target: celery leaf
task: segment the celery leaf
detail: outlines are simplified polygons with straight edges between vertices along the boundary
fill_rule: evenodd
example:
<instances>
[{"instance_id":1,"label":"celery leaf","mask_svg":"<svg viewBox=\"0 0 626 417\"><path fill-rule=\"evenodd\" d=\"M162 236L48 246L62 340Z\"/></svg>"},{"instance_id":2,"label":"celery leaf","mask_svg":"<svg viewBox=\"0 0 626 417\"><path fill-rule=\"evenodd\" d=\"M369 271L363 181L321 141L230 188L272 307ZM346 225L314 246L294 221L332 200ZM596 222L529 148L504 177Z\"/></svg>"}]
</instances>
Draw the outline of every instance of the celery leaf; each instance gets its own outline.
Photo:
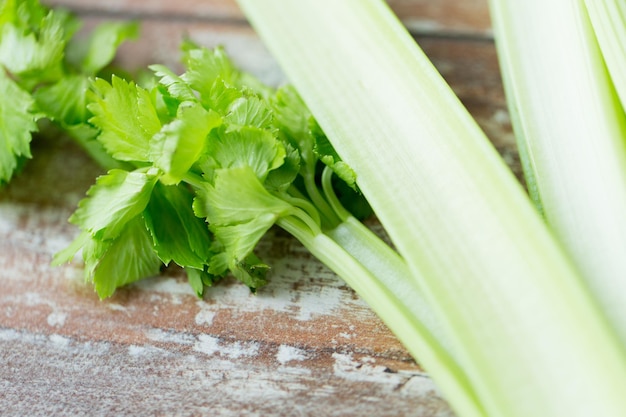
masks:
<instances>
[{"instance_id":1,"label":"celery leaf","mask_svg":"<svg viewBox=\"0 0 626 417\"><path fill-rule=\"evenodd\" d=\"M86 94L89 86L89 81L85 76L76 74L66 76L53 84L43 86L36 90L33 95L37 102L38 107L48 115L52 119L59 122L63 125L72 125L83 123L88 118Z\"/></svg>"},{"instance_id":2,"label":"celery leaf","mask_svg":"<svg viewBox=\"0 0 626 417\"><path fill-rule=\"evenodd\" d=\"M310 161L315 159L313 152L315 142L313 137L310 132L309 121L311 114L302 100L296 91L292 86L288 85L279 89L273 97L271 101L272 108L274 112L274 117L276 125L289 141L290 143L298 149L303 157Z\"/></svg>"},{"instance_id":3,"label":"celery leaf","mask_svg":"<svg viewBox=\"0 0 626 417\"><path fill-rule=\"evenodd\" d=\"M179 106L177 118L170 123L165 125L153 138L150 142L150 159L154 161L154 165L162 170L165 174L160 180L167 184L177 184L201 155L205 148L207 135L216 127L222 123L222 119L217 113L205 110L198 102L186 102Z\"/></svg>"},{"instance_id":4,"label":"celery leaf","mask_svg":"<svg viewBox=\"0 0 626 417\"><path fill-rule=\"evenodd\" d=\"M265 187L269 190L278 192L287 190L296 179L300 170L301 164L301 160L300 153L293 146L288 143L282 143L285 150L285 156L282 165L270 171L267 176L264 183Z\"/></svg>"},{"instance_id":5,"label":"celery leaf","mask_svg":"<svg viewBox=\"0 0 626 417\"><path fill-rule=\"evenodd\" d=\"M130 172L119 169L113 169L105 175L99 177L94 185L87 192L87 198L81 200L78 208L70 218L70 222L78 225L98 239L108 240L118 237L124 230L131 219L143 212L150 199L151 193L157 179L154 175L138 171Z\"/></svg>"},{"instance_id":6,"label":"celery leaf","mask_svg":"<svg viewBox=\"0 0 626 417\"><path fill-rule=\"evenodd\" d=\"M198 92L203 96L210 96L212 86L219 78L229 85L236 85L240 73L227 56L222 48L216 48L212 51L204 48L195 48L183 51L183 61L187 69L181 77L192 89Z\"/></svg>"},{"instance_id":7,"label":"celery leaf","mask_svg":"<svg viewBox=\"0 0 626 417\"><path fill-rule=\"evenodd\" d=\"M149 68L153 71L155 76L158 78L159 84L163 86L169 94L172 97L176 99L180 102L189 101L195 101L196 97L191 87L170 69L163 65L151 65Z\"/></svg>"},{"instance_id":8,"label":"celery leaf","mask_svg":"<svg viewBox=\"0 0 626 417\"><path fill-rule=\"evenodd\" d=\"M161 129L161 124L155 107L147 91L131 82L125 81L113 75L111 84L101 79L97 79L93 85L95 93L93 99L88 108L94 115L89 121L102 130L99 140L110 154L118 160L146 162L150 161L150 138Z\"/></svg>"},{"instance_id":9,"label":"celery leaf","mask_svg":"<svg viewBox=\"0 0 626 417\"><path fill-rule=\"evenodd\" d=\"M266 190L254 171L248 166L216 170L213 184L203 182L203 187L197 190L197 194L194 204L194 210L197 216L207 218L209 225L222 226L248 222L265 213L273 213L276 218L288 214L292 208L290 204L275 196Z\"/></svg>"},{"instance_id":10,"label":"celery leaf","mask_svg":"<svg viewBox=\"0 0 626 417\"><path fill-rule=\"evenodd\" d=\"M36 120L38 116L34 111L34 99L5 74L4 70L0 69L0 94L3 98L0 102L0 183L9 181L18 165L20 158L31 158L30 146L31 133L37 130Z\"/></svg>"},{"instance_id":11,"label":"celery leaf","mask_svg":"<svg viewBox=\"0 0 626 417\"><path fill-rule=\"evenodd\" d=\"M272 132L254 127L245 127L227 129L223 128L214 130L207 145L207 156L213 169L241 167L247 166L251 168L259 179L264 180L270 171L277 168L283 164L286 152L284 146L275 137Z\"/></svg>"},{"instance_id":12,"label":"celery leaf","mask_svg":"<svg viewBox=\"0 0 626 417\"><path fill-rule=\"evenodd\" d=\"M264 284L268 267L253 255L252 251L258 242L279 217L289 215L293 210L293 206L268 192L258 178L255 172L248 166L216 170L214 184L205 183L203 188L198 190L194 206L196 215L206 218L217 242L213 249L221 249L221 252L212 258L209 272L218 274L230 269L234 276L253 290Z\"/></svg>"},{"instance_id":13,"label":"celery leaf","mask_svg":"<svg viewBox=\"0 0 626 417\"><path fill-rule=\"evenodd\" d=\"M205 93L201 98L204 105L223 115L227 115L230 109L229 108L234 101L242 97L243 97L243 92L237 88L227 85L222 79L218 79L211 88L207 96Z\"/></svg>"},{"instance_id":14,"label":"celery leaf","mask_svg":"<svg viewBox=\"0 0 626 417\"><path fill-rule=\"evenodd\" d=\"M62 64L66 42L65 25L68 18L67 14L51 11L40 20L34 30L30 27L23 28L19 21L8 22L0 27L0 63L10 72L21 80L22 85L29 89L41 80L54 80L60 77L62 69Z\"/></svg>"},{"instance_id":15,"label":"celery leaf","mask_svg":"<svg viewBox=\"0 0 626 417\"><path fill-rule=\"evenodd\" d=\"M105 298L111 296L116 288L159 273L161 262L153 250L152 239L146 227L142 216L136 216L128 221L118 237L112 240L102 240L92 237L83 248L83 257L85 261L85 272L87 280L93 282L96 290L100 298Z\"/></svg>"},{"instance_id":16,"label":"celery leaf","mask_svg":"<svg viewBox=\"0 0 626 417\"><path fill-rule=\"evenodd\" d=\"M144 213L147 227L151 233L155 250L162 262L167 265L171 260L183 267L189 267L202 270L211 256L210 247L211 243L205 222L193 214L192 207L193 195L183 187L165 186L157 183Z\"/></svg>"},{"instance_id":17,"label":"celery leaf","mask_svg":"<svg viewBox=\"0 0 626 417\"><path fill-rule=\"evenodd\" d=\"M272 114L271 110L265 101L255 96L251 96L247 97L241 97L231 102L228 109L228 113L225 119L229 124L240 126L251 126L261 128L268 128L272 121Z\"/></svg>"}]
</instances>

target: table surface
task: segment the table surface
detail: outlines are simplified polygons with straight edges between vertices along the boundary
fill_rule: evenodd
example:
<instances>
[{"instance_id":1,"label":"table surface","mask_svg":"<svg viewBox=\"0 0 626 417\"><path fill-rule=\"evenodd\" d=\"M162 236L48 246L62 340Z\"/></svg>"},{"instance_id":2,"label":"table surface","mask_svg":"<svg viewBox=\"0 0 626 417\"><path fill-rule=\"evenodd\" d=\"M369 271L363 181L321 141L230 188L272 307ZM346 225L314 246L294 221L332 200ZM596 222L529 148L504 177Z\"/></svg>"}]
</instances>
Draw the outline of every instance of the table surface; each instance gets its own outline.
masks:
<instances>
[{"instance_id":1,"label":"table surface","mask_svg":"<svg viewBox=\"0 0 626 417\"><path fill-rule=\"evenodd\" d=\"M101 170L69 141L62 138L41 138L33 143L34 157L8 187L0 191L0 415L97 415L326 416L453 416L429 377L360 298L336 276L307 253L296 240L275 229L260 243L259 254L273 266L270 284L252 296L246 287L229 279L208 290L203 300L196 297L177 268L118 291L113 297L101 302L83 279L81 262L59 267L50 267L51 256L71 241L78 231L66 222L76 204ZM491 35L486 0L394 0L389 3L515 171L520 173ZM132 70L155 62L177 67L179 41L186 35L208 48L221 43L240 66L274 85L285 82L283 74L241 14L233 0L106 0L49 0L46 4L66 7L81 16L90 26L103 20L134 19L141 22L141 39L122 46L117 63ZM369 224L380 231L374 220Z\"/></svg>"}]
</instances>

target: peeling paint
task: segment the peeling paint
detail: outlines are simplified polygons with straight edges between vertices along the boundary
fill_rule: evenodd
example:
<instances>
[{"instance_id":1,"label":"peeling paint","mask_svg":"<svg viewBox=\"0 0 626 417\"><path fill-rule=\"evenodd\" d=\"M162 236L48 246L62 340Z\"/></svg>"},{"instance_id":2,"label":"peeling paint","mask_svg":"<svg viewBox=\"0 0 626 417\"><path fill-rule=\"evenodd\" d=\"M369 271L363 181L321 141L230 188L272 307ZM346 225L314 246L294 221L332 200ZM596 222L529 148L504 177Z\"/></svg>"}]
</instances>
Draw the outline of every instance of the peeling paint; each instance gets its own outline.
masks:
<instances>
[{"instance_id":1,"label":"peeling paint","mask_svg":"<svg viewBox=\"0 0 626 417\"><path fill-rule=\"evenodd\" d=\"M307 359L307 355L305 351L296 347L291 346L287 345L280 345L276 354L276 359L279 363L283 365L289 362L294 361L302 361Z\"/></svg>"},{"instance_id":2,"label":"peeling paint","mask_svg":"<svg viewBox=\"0 0 626 417\"><path fill-rule=\"evenodd\" d=\"M66 347L70 345L71 341L72 340L68 338L57 334L52 334L49 336L49 340L55 345L61 347Z\"/></svg>"},{"instance_id":3,"label":"peeling paint","mask_svg":"<svg viewBox=\"0 0 626 417\"><path fill-rule=\"evenodd\" d=\"M195 343L196 339L193 335L179 332L170 331L166 331L162 329L154 328L155 329L150 329L145 332L147 338L151 340L156 342L167 343L172 343L180 345L191 345Z\"/></svg>"},{"instance_id":4,"label":"peeling paint","mask_svg":"<svg viewBox=\"0 0 626 417\"><path fill-rule=\"evenodd\" d=\"M196 351L210 356L216 354L231 359L237 359L243 357L252 357L258 354L260 346L258 342L243 342L239 341L233 342L227 342L219 339L219 338L208 335L199 335L198 340L192 348Z\"/></svg>"},{"instance_id":5,"label":"peeling paint","mask_svg":"<svg viewBox=\"0 0 626 417\"><path fill-rule=\"evenodd\" d=\"M57 311L50 313L47 317L47 324L53 327L63 327L67 318L67 313L61 312L55 312Z\"/></svg>"},{"instance_id":6,"label":"peeling paint","mask_svg":"<svg viewBox=\"0 0 626 417\"><path fill-rule=\"evenodd\" d=\"M201 307L200 311L195 315L195 323L198 325L210 326L211 325L216 314L216 312L208 309L205 309ZM198 303L196 304L200 304L202 303Z\"/></svg>"}]
</instances>

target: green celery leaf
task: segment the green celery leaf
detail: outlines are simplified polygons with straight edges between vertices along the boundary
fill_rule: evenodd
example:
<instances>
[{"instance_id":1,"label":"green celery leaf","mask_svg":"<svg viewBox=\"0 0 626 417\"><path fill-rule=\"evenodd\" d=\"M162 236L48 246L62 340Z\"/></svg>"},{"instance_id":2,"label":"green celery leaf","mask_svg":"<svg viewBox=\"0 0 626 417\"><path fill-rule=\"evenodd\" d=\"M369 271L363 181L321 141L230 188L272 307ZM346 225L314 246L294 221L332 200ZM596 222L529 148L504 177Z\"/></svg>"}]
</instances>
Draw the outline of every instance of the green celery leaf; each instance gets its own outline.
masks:
<instances>
[{"instance_id":1,"label":"green celery leaf","mask_svg":"<svg viewBox=\"0 0 626 417\"><path fill-rule=\"evenodd\" d=\"M253 253L240 260L234 257L230 254L226 252L221 252L214 256L211 260L209 269L209 273L216 274L211 276L218 276L226 274L230 270L235 278L249 287L252 292L256 292L256 289L261 287L267 284L266 275L270 268L264 263Z\"/></svg>"},{"instance_id":2,"label":"green celery leaf","mask_svg":"<svg viewBox=\"0 0 626 417\"><path fill-rule=\"evenodd\" d=\"M70 222L89 232L97 239L106 240L114 239L122 233L130 220L140 214L146 207L150 199L151 193L157 179L156 175L139 171L130 172L118 169L114 169L96 179L96 183L87 192L88 197L81 200L77 209L70 218Z\"/></svg>"},{"instance_id":3,"label":"green celery leaf","mask_svg":"<svg viewBox=\"0 0 626 417\"><path fill-rule=\"evenodd\" d=\"M68 46L74 36L80 29L83 25L83 22L74 14L67 10L60 8L55 8L51 10L56 16L58 20L62 23L63 27L64 42L66 46L65 49L64 57L67 57L68 50L69 50ZM37 20L40 21L41 17Z\"/></svg>"},{"instance_id":4,"label":"green celery leaf","mask_svg":"<svg viewBox=\"0 0 626 417\"><path fill-rule=\"evenodd\" d=\"M99 130L89 123L78 123L80 124L68 125L64 125L63 128L76 142L80 146L84 149L91 158L100 166L108 170L115 169L123 169L130 170L134 167L128 163L117 160L107 153L102 144L96 139L99 134Z\"/></svg>"},{"instance_id":5,"label":"green celery leaf","mask_svg":"<svg viewBox=\"0 0 626 417\"><path fill-rule=\"evenodd\" d=\"M155 166L161 169L165 173L161 179L166 184L177 184L202 154L205 149L207 137L211 131L222 123L222 118L217 113L205 110L198 102L185 102L179 106L177 118L169 124L163 126L160 132L155 135L150 143L150 157L154 162Z\"/></svg>"},{"instance_id":6,"label":"green celery leaf","mask_svg":"<svg viewBox=\"0 0 626 417\"><path fill-rule=\"evenodd\" d=\"M206 94L201 95L201 100L204 105L222 115L227 115L231 104L236 100L244 96L243 92L237 88L228 85L220 78L213 83L208 95Z\"/></svg>"},{"instance_id":7,"label":"green celery leaf","mask_svg":"<svg viewBox=\"0 0 626 417\"><path fill-rule=\"evenodd\" d=\"M56 253L53 257L51 264L53 266L58 266L72 261L77 252L87 244L92 238L90 233L86 231L82 231L67 247Z\"/></svg>"},{"instance_id":8,"label":"green celery leaf","mask_svg":"<svg viewBox=\"0 0 626 417\"><path fill-rule=\"evenodd\" d=\"M204 292L204 287L210 287L220 279L221 277L212 274L208 272L206 267L201 270L193 268L186 268L184 269L187 275L189 283L199 297L203 297L202 296Z\"/></svg>"},{"instance_id":9,"label":"green celery leaf","mask_svg":"<svg viewBox=\"0 0 626 417\"><path fill-rule=\"evenodd\" d=\"M178 98L174 97L165 85L161 84L154 76L154 74L146 74L142 77L140 85L148 91L149 91L151 99L154 104L155 110L162 125L169 123L175 119L180 105L182 101ZM191 99L190 101L195 101L195 99Z\"/></svg>"},{"instance_id":10,"label":"green celery leaf","mask_svg":"<svg viewBox=\"0 0 626 417\"><path fill-rule=\"evenodd\" d=\"M0 68L0 111L0 183L9 181L17 167L20 158L31 158L30 143L32 138L31 133L37 130L36 120L39 116L33 112L35 103L33 98L5 74L4 70Z\"/></svg>"},{"instance_id":11,"label":"green celery leaf","mask_svg":"<svg viewBox=\"0 0 626 417\"><path fill-rule=\"evenodd\" d=\"M337 160L330 155L324 155L319 158L323 163L331 168L336 175L340 178L347 184L356 191L356 174L352 168L347 164L341 160Z\"/></svg>"},{"instance_id":12,"label":"green celery leaf","mask_svg":"<svg viewBox=\"0 0 626 417\"><path fill-rule=\"evenodd\" d=\"M185 271L187 275L188 281L190 285L199 298L203 296L204 290L204 285L202 275L205 271L192 268L186 268Z\"/></svg>"},{"instance_id":13,"label":"green celery leaf","mask_svg":"<svg viewBox=\"0 0 626 417\"><path fill-rule=\"evenodd\" d=\"M96 291L101 299L111 296L118 287L158 274L161 266L161 261L153 250L152 239L146 227L142 216L137 216L128 221L122 233L113 240L102 240L92 237L83 248L83 256L85 263L85 271L86 279L94 283Z\"/></svg>"},{"instance_id":14,"label":"green celery leaf","mask_svg":"<svg viewBox=\"0 0 626 417\"><path fill-rule=\"evenodd\" d=\"M254 127L242 127L234 128L228 128L215 129L211 134L207 147L208 163L204 166L215 169L249 166L260 180L264 181L270 171L280 167L284 162L286 151L282 143L278 141L272 132Z\"/></svg>"},{"instance_id":15,"label":"green celery leaf","mask_svg":"<svg viewBox=\"0 0 626 417\"><path fill-rule=\"evenodd\" d=\"M88 78L82 75L67 75L55 83L38 88L33 95L39 108L47 114L47 116L65 126L79 124L86 121L88 112L86 107L87 103L86 95L89 87L89 82Z\"/></svg>"},{"instance_id":16,"label":"green celery leaf","mask_svg":"<svg viewBox=\"0 0 626 417\"><path fill-rule=\"evenodd\" d=\"M211 258L209 272L217 275L222 274L228 269L240 280L251 288L256 288L265 284L265 274L268 268L252 254L254 248L265 233L269 230L279 217L290 215L294 210L290 204L268 192L249 166L237 167L239 168L220 169L215 172L214 184L206 183L197 192L194 208L198 217L205 217L217 243L212 248L222 252Z\"/></svg>"},{"instance_id":17,"label":"green celery leaf","mask_svg":"<svg viewBox=\"0 0 626 417\"><path fill-rule=\"evenodd\" d=\"M280 88L270 99L270 103L274 113L274 123L279 130L279 136L282 141L289 143L298 150L301 160L300 166L302 176L310 178L314 178L318 159L315 149L315 139L310 131L309 121L312 116L310 112L293 86L287 85Z\"/></svg>"},{"instance_id":18,"label":"green celery leaf","mask_svg":"<svg viewBox=\"0 0 626 417\"><path fill-rule=\"evenodd\" d=\"M277 192L284 191L289 188L296 179L301 168L301 160L299 152L289 143L285 141L284 145L285 151L285 156L283 164L277 168L270 171L265 180L264 185L268 190Z\"/></svg>"},{"instance_id":19,"label":"green celery leaf","mask_svg":"<svg viewBox=\"0 0 626 417\"><path fill-rule=\"evenodd\" d=\"M159 80L159 84L165 87L170 96L176 99L180 102L191 101L196 101L197 99L193 91L190 86L171 70L167 67L163 65L151 65L149 68L153 71L155 75Z\"/></svg>"},{"instance_id":20,"label":"green celery leaf","mask_svg":"<svg viewBox=\"0 0 626 417\"><path fill-rule=\"evenodd\" d=\"M211 242L207 225L203 220L195 216L192 210L193 196L188 190L182 187L168 186L157 183L144 213L146 224L151 233L155 251L166 266L172 260L177 264L185 268L202 269L208 262L212 254L210 250Z\"/></svg>"},{"instance_id":21,"label":"green celery leaf","mask_svg":"<svg viewBox=\"0 0 626 417\"><path fill-rule=\"evenodd\" d=\"M95 75L110 63L113 59L120 44L124 41L137 38L139 33L139 27L137 23L131 22L105 22L96 27L89 36L72 41L68 48L68 53L67 60L82 73L91 76Z\"/></svg>"},{"instance_id":22,"label":"green celery leaf","mask_svg":"<svg viewBox=\"0 0 626 417\"><path fill-rule=\"evenodd\" d=\"M286 136L293 145L299 150L303 157L310 159L316 159L313 154L313 149L315 145L315 141L310 132L310 128L309 121L312 115L292 85L287 85L280 88L272 98L270 103L274 112L274 119L277 126Z\"/></svg>"},{"instance_id":23,"label":"green celery leaf","mask_svg":"<svg viewBox=\"0 0 626 417\"><path fill-rule=\"evenodd\" d=\"M105 148L115 158L124 161L150 162L150 141L153 135L160 130L161 124L156 109L149 92L131 82L127 82L113 75L111 84L101 79L96 79L93 85L94 92L93 101L87 107L94 115L89 121L101 130L98 140L102 142Z\"/></svg>"},{"instance_id":24,"label":"green celery leaf","mask_svg":"<svg viewBox=\"0 0 626 417\"><path fill-rule=\"evenodd\" d=\"M13 23L21 29L31 31L38 31L41 22L50 11L49 9L41 4L39 0L5 0L0 3L0 25L7 23ZM57 14L58 13L63 11L56 10Z\"/></svg>"},{"instance_id":25,"label":"green celery leaf","mask_svg":"<svg viewBox=\"0 0 626 417\"><path fill-rule=\"evenodd\" d=\"M214 243L213 247L215 255L211 258L209 264L208 269L208 273L217 276L225 276L228 272L230 268L230 263L231 259L222 246ZM216 246L220 246L221 248L219 251Z\"/></svg>"},{"instance_id":26,"label":"green celery leaf","mask_svg":"<svg viewBox=\"0 0 626 417\"><path fill-rule=\"evenodd\" d=\"M63 59L66 42L65 25L68 15L64 13L58 13L51 10L38 24L36 33L31 30L20 27L14 23L6 23L0 27L0 64L13 74L18 77L26 88L30 89L38 82L57 79L61 74L61 64Z\"/></svg>"},{"instance_id":27,"label":"green celery leaf","mask_svg":"<svg viewBox=\"0 0 626 417\"><path fill-rule=\"evenodd\" d=\"M208 266L205 266L205 267L201 276L202 281L205 287L210 287L224 277L222 276L224 275L215 275L208 272Z\"/></svg>"},{"instance_id":28,"label":"green celery leaf","mask_svg":"<svg viewBox=\"0 0 626 417\"><path fill-rule=\"evenodd\" d=\"M253 294L259 288L267 284L266 276L270 268L267 264L264 263L252 253L248 257L231 265L230 269L233 275L240 281L249 287Z\"/></svg>"},{"instance_id":29,"label":"green celery leaf","mask_svg":"<svg viewBox=\"0 0 626 417\"><path fill-rule=\"evenodd\" d=\"M275 223L277 216L273 213L269 212L260 215L244 223L229 225L209 225L215 236L215 239L219 241L224 247L226 252L233 258L238 260L243 259L252 251L258 242L271 227Z\"/></svg>"},{"instance_id":30,"label":"green celery leaf","mask_svg":"<svg viewBox=\"0 0 626 417\"><path fill-rule=\"evenodd\" d=\"M8 23L17 21L17 0L5 0L0 2L0 27Z\"/></svg>"},{"instance_id":31,"label":"green celery leaf","mask_svg":"<svg viewBox=\"0 0 626 417\"><path fill-rule=\"evenodd\" d=\"M244 126L251 126L265 129L269 127L272 122L272 112L271 110L264 100L254 96L250 96L246 97L241 97L231 102L228 108L228 113L224 120L231 125Z\"/></svg>"},{"instance_id":32,"label":"green celery leaf","mask_svg":"<svg viewBox=\"0 0 626 417\"><path fill-rule=\"evenodd\" d=\"M223 48L219 47L212 50L204 48L183 49L183 62L187 70L181 77L191 88L200 93L201 96L210 96L211 90L214 83L219 79L223 80L227 85L236 86L240 74L238 70L227 56Z\"/></svg>"},{"instance_id":33,"label":"green celery leaf","mask_svg":"<svg viewBox=\"0 0 626 417\"><path fill-rule=\"evenodd\" d=\"M276 218L289 214L292 209L290 204L271 194L266 190L254 171L248 166L216 170L213 185L209 183L204 183L202 188L198 189L194 203L194 212L199 217L206 217L211 226L218 226L231 225L250 221L266 213L273 213Z\"/></svg>"}]
</instances>

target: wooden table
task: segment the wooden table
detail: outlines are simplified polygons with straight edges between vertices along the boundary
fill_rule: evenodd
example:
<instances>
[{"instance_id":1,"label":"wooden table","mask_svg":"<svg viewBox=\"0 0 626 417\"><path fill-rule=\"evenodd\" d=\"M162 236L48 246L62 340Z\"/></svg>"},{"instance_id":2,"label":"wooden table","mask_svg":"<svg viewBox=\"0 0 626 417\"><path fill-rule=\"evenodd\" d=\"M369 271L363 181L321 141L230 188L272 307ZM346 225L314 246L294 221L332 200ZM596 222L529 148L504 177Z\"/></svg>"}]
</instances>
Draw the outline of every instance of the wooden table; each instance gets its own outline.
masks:
<instances>
[{"instance_id":1,"label":"wooden table","mask_svg":"<svg viewBox=\"0 0 626 417\"><path fill-rule=\"evenodd\" d=\"M66 220L100 170L67 139L39 139L33 144L34 158L8 188L0 189L0 416L42 415L103 416L115 415L302 416L452 416L432 381L365 304L340 279L306 253L296 241L277 229L261 242L259 254L274 267L270 284L254 296L243 286L229 279L209 290L202 301L193 294L179 269L171 268L159 276L118 291L113 298L100 302L91 288L83 283L81 263L51 268L50 258L78 233ZM231 0L106 0L50 0L46 4L66 6L92 25L98 21L134 18L142 23L141 40L124 45L117 62L127 68L139 68L155 62L177 67L179 42L185 34L205 46L223 45L238 64L273 85L284 81L284 76ZM519 171L490 31L486 0L394 0L389 2L513 168Z\"/></svg>"}]
</instances>

